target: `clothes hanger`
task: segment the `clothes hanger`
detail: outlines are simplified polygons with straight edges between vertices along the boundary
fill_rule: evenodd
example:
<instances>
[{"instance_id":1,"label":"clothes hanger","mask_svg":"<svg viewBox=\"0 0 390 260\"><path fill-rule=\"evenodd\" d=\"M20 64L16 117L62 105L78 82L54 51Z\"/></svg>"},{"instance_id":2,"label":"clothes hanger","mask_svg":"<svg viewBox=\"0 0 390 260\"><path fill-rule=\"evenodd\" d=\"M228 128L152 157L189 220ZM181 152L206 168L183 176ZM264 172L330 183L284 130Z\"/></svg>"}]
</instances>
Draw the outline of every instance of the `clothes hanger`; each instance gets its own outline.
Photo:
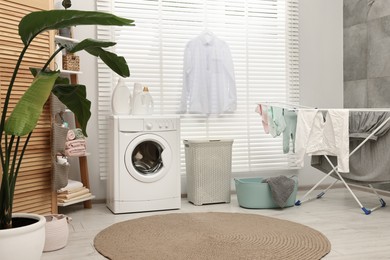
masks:
<instances>
[{"instance_id":1,"label":"clothes hanger","mask_svg":"<svg viewBox=\"0 0 390 260\"><path fill-rule=\"evenodd\" d=\"M209 29L206 27L205 27L202 32L202 34L209 36L214 36L213 32Z\"/></svg>"}]
</instances>

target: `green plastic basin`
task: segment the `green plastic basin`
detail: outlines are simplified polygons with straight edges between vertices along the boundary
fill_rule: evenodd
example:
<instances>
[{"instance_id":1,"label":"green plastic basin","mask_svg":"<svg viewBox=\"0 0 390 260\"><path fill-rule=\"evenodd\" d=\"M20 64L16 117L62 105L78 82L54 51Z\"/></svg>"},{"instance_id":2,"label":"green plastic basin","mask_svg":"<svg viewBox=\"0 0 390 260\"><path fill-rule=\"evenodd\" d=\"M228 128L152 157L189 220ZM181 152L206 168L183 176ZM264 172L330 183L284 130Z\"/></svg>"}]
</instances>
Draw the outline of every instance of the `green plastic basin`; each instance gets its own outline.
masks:
<instances>
[{"instance_id":1,"label":"green plastic basin","mask_svg":"<svg viewBox=\"0 0 390 260\"><path fill-rule=\"evenodd\" d=\"M241 178L239 179L235 179L235 184L238 202L241 207L253 209L258 209L279 208L279 206L274 203L272 197L271 190L268 184L262 182L264 178ZM288 199L285 207L293 206L296 200L296 196L298 184L297 176L294 176L295 186L293 192Z\"/></svg>"}]
</instances>

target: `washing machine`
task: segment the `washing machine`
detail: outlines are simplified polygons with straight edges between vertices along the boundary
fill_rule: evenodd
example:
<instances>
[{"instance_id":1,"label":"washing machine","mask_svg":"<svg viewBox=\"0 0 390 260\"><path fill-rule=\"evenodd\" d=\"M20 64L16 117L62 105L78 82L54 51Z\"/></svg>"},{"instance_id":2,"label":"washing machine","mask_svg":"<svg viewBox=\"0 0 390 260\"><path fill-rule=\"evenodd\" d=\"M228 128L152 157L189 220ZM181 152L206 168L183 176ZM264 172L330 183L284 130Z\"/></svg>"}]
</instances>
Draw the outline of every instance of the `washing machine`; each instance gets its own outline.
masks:
<instances>
[{"instance_id":1,"label":"washing machine","mask_svg":"<svg viewBox=\"0 0 390 260\"><path fill-rule=\"evenodd\" d=\"M109 170L107 178L107 207L114 213L126 213L173 209L179 209L181 205L180 160L180 124L179 117L171 116L111 116L109 119Z\"/></svg>"}]
</instances>

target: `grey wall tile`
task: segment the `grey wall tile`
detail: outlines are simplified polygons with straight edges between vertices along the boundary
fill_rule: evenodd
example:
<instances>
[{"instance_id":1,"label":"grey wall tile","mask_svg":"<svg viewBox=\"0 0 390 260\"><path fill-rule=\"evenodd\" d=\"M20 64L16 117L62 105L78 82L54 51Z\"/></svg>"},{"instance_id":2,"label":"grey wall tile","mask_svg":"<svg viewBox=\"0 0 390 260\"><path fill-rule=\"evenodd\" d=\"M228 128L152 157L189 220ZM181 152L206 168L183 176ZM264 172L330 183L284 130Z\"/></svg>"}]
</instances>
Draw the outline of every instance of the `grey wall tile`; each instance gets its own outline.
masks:
<instances>
[{"instance_id":1,"label":"grey wall tile","mask_svg":"<svg viewBox=\"0 0 390 260\"><path fill-rule=\"evenodd\" d=\"M369 43L372 42L380 41L389 37L390 37L390 16L386 16L379 19L372 20L367 23L368 39Z\"/></svg>"},{"instance_id":2,"label":"grey wall tile","mask_svg":"<svg viewBox=\"0 0 390 260\"><path fill-rule=\"evenodd\" d=\"M348 81L344 82L344 108L358 108L367 107L367 80L359 80L357 81Z\"/></svg>"},{"instance_id":3,"label":"grey wall tile","mask_svg":"<svg viewBox=\"0 0 390 260\"><path fill-rule=\"evenodd\" d=\"M343 5L343 12L344 28L352 26L358 24L366 22L367 18L368 7L368 3L367 0L344 0Z\"/></svg>"},{"instance_id":4,"label":"grey wall tile","mask_svg":"<svg viewBox=\"0 0 390 260\"><path fill-rule=\"evenodd\" d=\"M344 29L344 81L351 81L365 79L367 78L367 24L359 24L354 26Z\"/></svg>"},{"instance_id":5,"label":"grey wall tile","mask_svg":"<svg viewBox=\"0 0 390 260\"><path fill-rule=\"evenodd\" d=\"M385 77L390 76L390 47L389 49L390 41L390 16L386 16L381 18L369 21L367 25L368 35L368 54L367 59L368 63L367 68L367 76L369 79L379 77Z\"/></svg>"},{"instance_id":6,"label":"grey wall tile","mask_svg":"<svg viewBox=\"0 0 390 260\"><path fill-rule=\"evenodd\" d=\"M390 37L385 37L380 40L374 41L369 41L368 45L368 49L367 62L368 60L367 69L367 78L370 79L380 77L386 77L390 76Z\"/></svg>"},{"instance_id":7,"label":"grey wall tile","mask_svg":"<svg viewBox=\"0 0 390 260\"><path fill-rule=\"evenodd\" d=\"M364 1L356 0L344 0L344 103L344 107L348 108L369 107L390 107L390 0L368 0ZM365 21L364 17L364 11L367 16ZM367 5L372 2L371 6Z\"/></svg>"},{"instance_id":8,"label":"grey wall tile","mask_svg":"<svg viewBox=\"0 0 390 260\"><path fill-rule=\"evenodd\" d=\"M367 107L376 108L386 108L390 107L390 77L381 77L383 78L370 79L368 80L367 87Z\"/></svg>"},{"instance_id":9,"label":"grey wall tile","mask_svg":"<svg viewBox=\"0 0 390 260\"><path fill-rule=\"evenodd\" d=\"M390 1L388 0L375 0L369 9L367 19L370 20L376 19L382 17L390 15ZM369 2L371 1L373 0L369 0Z\"/></svg>"}]
</instances>

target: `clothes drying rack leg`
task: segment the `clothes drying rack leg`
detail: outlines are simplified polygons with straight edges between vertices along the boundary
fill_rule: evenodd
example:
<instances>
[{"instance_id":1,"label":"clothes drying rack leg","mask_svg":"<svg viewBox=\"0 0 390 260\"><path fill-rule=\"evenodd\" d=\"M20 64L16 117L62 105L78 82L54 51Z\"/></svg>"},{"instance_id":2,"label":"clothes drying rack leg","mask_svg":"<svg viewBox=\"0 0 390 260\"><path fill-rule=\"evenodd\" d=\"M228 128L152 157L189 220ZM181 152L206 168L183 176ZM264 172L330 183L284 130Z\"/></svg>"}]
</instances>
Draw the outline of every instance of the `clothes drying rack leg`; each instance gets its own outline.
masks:
<instances>
[{"instance_id":1,"label":"clothes drying rack leg","mask_svg":"<svg viewBox=\"0 0 390 260\"><path fill-rule=\"evenodd\" d=\"M330 160L326 154L325 156L324 156L333 169L325 176L310 190L304 195L304 198L310 194L318 185L328 177L329 177L331 173L335 172L337 176L338 176L340 181L342 181L344 185L351 194L360 207L364 212L367 215L371 213L371 211L365 208L351 189L340 174L337 169ZM317 199L322 197L338 180L336 180L326 189L322 192L316 196ZM302 201L299 200L294 204L298 206L301 205ZM314 199L312 198L307 200L304 202L309 201Z\"/></svg>"},{"instance_id":2,"label":"clothes drying rack leg","mask_svg":"<svg viewBox=\"0 0 390 260\"><path fill-rule=\"evenodd\" d=\"M344 179L340 174L336 168L336 166L334 166L328 157L329 156L325 156L329 164L330 164L334 171L337 175L340 180L341 181L342 181L344 185L353 197L365 214L368 215L371 213L371 210L368 209L364 207L355 194L349 186Z\"/></svg>"},{"instance_id":3,"label":"clothes drying rack leg","mask_svg":"<svg viewBox=\"0 0 390 260\"><path fill-rule=\"evenodd\" d=\"M383 198L379 196L379 195L370 183L369 185L368 185L371 190L378 198L380 202L380 205L377 206L371 209L371 211L373 211L382 207L385 207L386 205L386 203Z\"/></svg>"},{"instance_id":4,"label":"clothes drying rack leg","mask_svg":"<svg viewBox=\"0 0 390 260\"><path fill-rule=\"evenodd\" d=\"M369 185L370 189L377 195L381 204L371 209L368 209L363 206L357 197L351 189L347 183L337 170L337 169L329 159L327 155L324 156L333 169L328 173L318 182L303 196L301 200L297 200L295 204L296 206L300 206L304 202L310 201L312 200L321 198L332 186L340 180L348 190L365 214L368 215L373 211L382 207L386 207L386 202L379 196L370 183ZM319 186L326 178L330 176L334 171L339 179L334 181L330 186L320 193L316 197L307 199L305 198ZM374 135L383 127L390 121L390 117L389 117L381 124L365 139L352 151L350 152L349 157L351 156L367 142Z\"/></svg>"},{"instance_id":5,"label":"clothes drying rack leg","mask_svg":"<svg viewBox=\"0 0 390 260\"><path fill-rule=\"evenodd\" d=\"M358 204L359 206L366 215L368 215L372 212L382 207L386 207L386 202L383 200L372 186L373 185L369 184L370 189L372 190L375 195L379 198L380 203L381 204L377 206L370 209L368 209L362 205L362 204L355 194L341 175L338 171L337 169L326 155L323 157L325 157L332 168L332 170L325 176L311 189L303 196L301 200L297 200L295 204L296 206L300 206L303 202L312 201L310 200L322 198L323 195L335 184L340 180L344 185L353 197ZM319 184L323 182L333 172L335 172L339 179L337 179L324 190L315 197L310 197L306 199L307 196L317 188Z\"/></svg>"},{"instance_id":6,"label":"clothes drying rack leg","mask_svg":"<svg viewBox=\"0 0 390 260\"><path fill-rule=\"evenodd\" d=\"M310 194L328 177L331 176L329 175L335 171L333 170L332 170L327 174L318 182L308 191L302 196L301 200L297 200L295 203L296 206L300 206L302 203L310 201L316 199L320 199L334 184L338 182L338 180L336 180L324 190L314 197L310 197L306 198Z\"/></svg>"}]
</instances>

